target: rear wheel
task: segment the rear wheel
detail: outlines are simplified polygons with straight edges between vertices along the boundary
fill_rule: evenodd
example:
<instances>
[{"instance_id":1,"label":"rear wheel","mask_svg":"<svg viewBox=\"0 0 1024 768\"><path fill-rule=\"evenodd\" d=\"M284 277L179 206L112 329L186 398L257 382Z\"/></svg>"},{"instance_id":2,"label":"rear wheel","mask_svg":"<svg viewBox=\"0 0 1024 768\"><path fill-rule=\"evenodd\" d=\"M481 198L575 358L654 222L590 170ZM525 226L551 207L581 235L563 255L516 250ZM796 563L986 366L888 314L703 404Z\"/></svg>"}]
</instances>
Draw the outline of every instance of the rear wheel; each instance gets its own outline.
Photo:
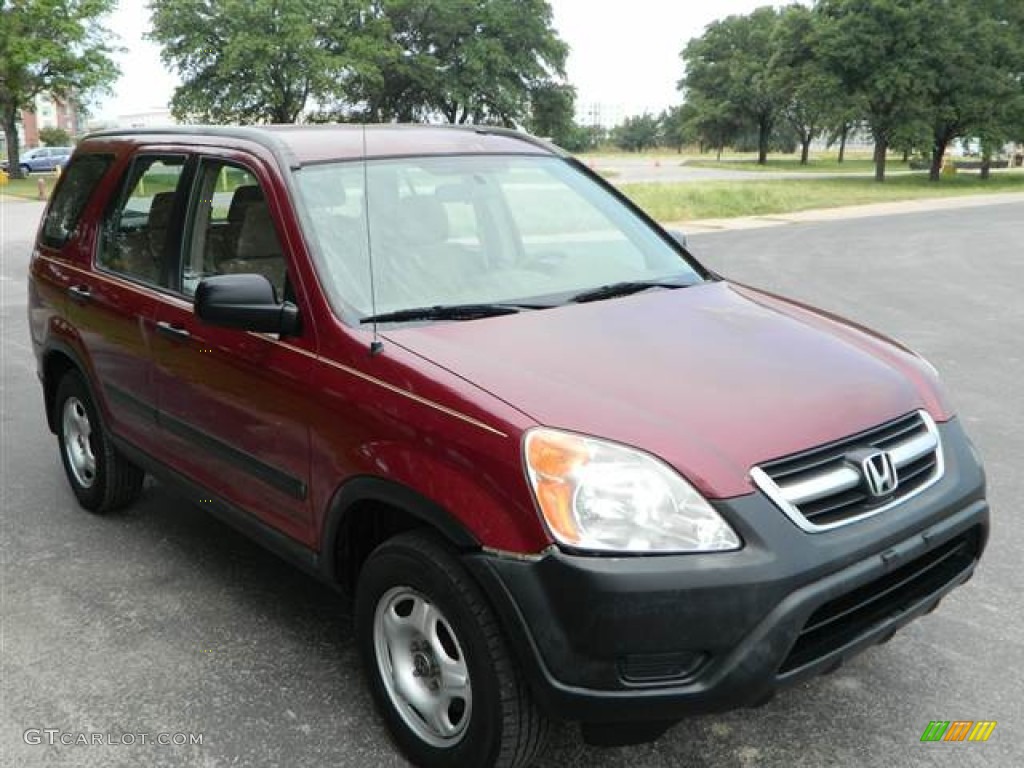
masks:
<instances>
[{"instance_id":1,"label":"rear wheel","mask_svg":"<svg viewBox=\"0 0 1024 768\"><path fill-rule=\"evenodd\" d=\"M27 165L23 164L19 166L23 176L27 177L31 175L31 167Z\"/></svg>"},{"instance_id":2,"label":"rear wheel","mask_svg":"<svg viewBox=\"0 0 1024 768\"><path fill-rule=\"evenodd\" d=\"M144 472L121 455L113 445L105 430L84 380L77 371L70 371L62 378L58 387L54 404L61 458L69 483L81 506L90 511L101 514L126 506L135 500L141 491L144 479Z\"/></svg>"},{"instance_id":3,"label":"rear wheel","mask_svg":"<svg viewBox=\"0 0 1024 768\"><path fill-rule=\"evenodd\" d=\"M367 560L357 584L356 605L357 636L372 694L396 742L413 764L435 768L460 768L464 766L519 768L529 765L542 750L550 726L531 699L526 683L508 652L496 620L481 592L446 546L430 532L416 531L399 535L381 545Z\"/></svg>"}]
</instances>

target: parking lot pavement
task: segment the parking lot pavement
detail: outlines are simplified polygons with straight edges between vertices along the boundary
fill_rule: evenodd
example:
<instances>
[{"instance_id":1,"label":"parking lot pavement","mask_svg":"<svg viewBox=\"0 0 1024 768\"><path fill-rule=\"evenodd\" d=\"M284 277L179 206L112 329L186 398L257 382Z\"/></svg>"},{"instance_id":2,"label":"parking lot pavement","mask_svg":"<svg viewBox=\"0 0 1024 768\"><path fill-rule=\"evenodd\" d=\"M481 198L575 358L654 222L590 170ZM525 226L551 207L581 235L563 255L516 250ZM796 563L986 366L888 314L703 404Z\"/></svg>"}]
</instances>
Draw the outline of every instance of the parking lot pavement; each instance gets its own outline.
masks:
<instances>
[{"instance_id":1,"label":"parking lot pavement","mask_svg":"<svg viewBox=\"0 0 1024 768\"><path fill-rule=\"evenodd\" d=\"M104 519L78 510L62 476L54 439L46 430L27 337L24 274L40 206L33 203L4 203L0 205L0 468L1 647L0 766L116 768L123 766L402 766L373 712L360 676L346 606L329 591L156 485L132 511ZM1024 532L1016 501L1024 494L1024 394L1023 204L692 236L691 246L711 267L732 278L803 299L888 332L922 352L942 371L961 415L987 461L994 518L992 543L976 577L929 615L835 673L792 689L761 708L685 721L652 746L603 750L585 747L572 727L559 729L544 768L819 766L1020 766L1024 760L1024 700L1020 688L1024 650L1018 546ZM202 746L49 746L25 744L23 733L30 728L122 734L202 733ZM988 744L920 743L929 720L998 720Z\"/></svg>"}]
</instances>

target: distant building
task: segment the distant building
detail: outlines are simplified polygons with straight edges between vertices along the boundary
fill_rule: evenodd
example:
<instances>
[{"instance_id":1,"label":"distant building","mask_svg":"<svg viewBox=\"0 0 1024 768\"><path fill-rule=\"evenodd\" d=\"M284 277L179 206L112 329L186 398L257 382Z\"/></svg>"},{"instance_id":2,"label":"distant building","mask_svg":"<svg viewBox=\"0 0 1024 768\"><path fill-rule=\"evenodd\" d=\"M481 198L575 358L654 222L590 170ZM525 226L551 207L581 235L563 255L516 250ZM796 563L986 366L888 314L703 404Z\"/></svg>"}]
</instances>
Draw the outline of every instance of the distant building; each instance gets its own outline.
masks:
<instances>
[{"instance_id":1,"label":"distant building","mask_svg":"<svg viewBox=\"0 0 1024 768\"><path fill-rule=\"evenodd\" d=\"M61 128L74 138L85 131L85 121L82 109L73 99L62 99L52 95L40 94L34 99L34 110L22 110L18 127L19 149L30 149L40 146L39 131L45 128ZM6 155L5 138L0 134L0 154Z\"/></svg>"},{"instance_id":2,"label":"distant building","mask_svg":"<svg viewBox=\"0 0 1024 768\"><path fill-rule=\"evenodd\" d=\"M72 99L63 99L49 94L41 94L36 97L33 111L23 110L21 117L21 128L20 132L21 144L25 149L40 146L39 131L45 128L61 128L74 138L84 131L84 116L80 106Z\"/></svg>"},{"instance_id":3,"label":"distant building","mask_svg":"<svg viewBox=\"0 0 1024 768\"><path fill-rule=\"evenodd\" d=\"M150 128L176 125L177 121L173 118L169 109L165 108L155 108L147 111L117 115L112 121L106 121L106 126L120 129L131 128Z\"/></svg>"}]
</instances>

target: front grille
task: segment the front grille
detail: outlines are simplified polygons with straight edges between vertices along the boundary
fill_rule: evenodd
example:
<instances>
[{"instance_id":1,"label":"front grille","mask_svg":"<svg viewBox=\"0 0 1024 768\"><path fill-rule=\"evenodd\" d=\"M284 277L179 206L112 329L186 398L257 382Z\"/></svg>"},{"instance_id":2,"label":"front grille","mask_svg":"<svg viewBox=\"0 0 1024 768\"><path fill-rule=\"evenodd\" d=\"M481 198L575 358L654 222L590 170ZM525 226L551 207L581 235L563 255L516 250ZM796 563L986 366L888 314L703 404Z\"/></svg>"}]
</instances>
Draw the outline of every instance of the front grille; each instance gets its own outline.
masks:
<instances>
[{"instance_id":1,"label":"front grille","mask_svg":"<svg viewBox=\"0 0 1024 768\"><path fill-rule=\"evenodd\" d=\"M959 575L977 559L980 540L979 529L974 528L878 579L824 604L811 615L780 668L781 675L813 662L854 641L882 622L907 610L936 593Z\"/></svg>"},{"instance_id":2,"label":"front grille","mask_svg":"<svg viewBox=\"0 0 1024 768\"><path fill-rule=\"evenodd\" d=\"M875 428L826 445L763 464L751 472L756 484L802 527L811 530L833 527L881 510L903 500L938 479L942 470L942 458L938 432L929 416L923 412L915 412ZM888 452L895 470L896 484L891 491L878 495L870 491L859 458L876 451Z\"/></svg>"}]
</instances>

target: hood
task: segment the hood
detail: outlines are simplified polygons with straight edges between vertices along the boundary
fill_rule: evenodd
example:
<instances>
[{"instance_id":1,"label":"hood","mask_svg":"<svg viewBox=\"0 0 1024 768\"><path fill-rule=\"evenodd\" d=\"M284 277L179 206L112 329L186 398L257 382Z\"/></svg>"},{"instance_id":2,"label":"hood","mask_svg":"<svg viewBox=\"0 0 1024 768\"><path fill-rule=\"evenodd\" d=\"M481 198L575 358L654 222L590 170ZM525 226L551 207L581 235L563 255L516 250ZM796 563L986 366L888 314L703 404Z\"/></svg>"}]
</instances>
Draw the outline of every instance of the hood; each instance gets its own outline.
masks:
<instances>
[{"instance_id":1,"label":"hood","mask_svg":"<svg viewBox=\"0 0 1024 768\"><path fill-rule=\"evenodd\" d=\"M928 366L911 352L864 329L775 296L725 282L712 282L677 290L651 291L627 297L460 323L439 323L390 331L387 338L498 397L541 424L610 439L644 450L669 462L709 498L728 498L753 491L748 472L753 465L839 439L924 407L939 421L947 417L942 395Z\"/></svg>"}]
</instances>

